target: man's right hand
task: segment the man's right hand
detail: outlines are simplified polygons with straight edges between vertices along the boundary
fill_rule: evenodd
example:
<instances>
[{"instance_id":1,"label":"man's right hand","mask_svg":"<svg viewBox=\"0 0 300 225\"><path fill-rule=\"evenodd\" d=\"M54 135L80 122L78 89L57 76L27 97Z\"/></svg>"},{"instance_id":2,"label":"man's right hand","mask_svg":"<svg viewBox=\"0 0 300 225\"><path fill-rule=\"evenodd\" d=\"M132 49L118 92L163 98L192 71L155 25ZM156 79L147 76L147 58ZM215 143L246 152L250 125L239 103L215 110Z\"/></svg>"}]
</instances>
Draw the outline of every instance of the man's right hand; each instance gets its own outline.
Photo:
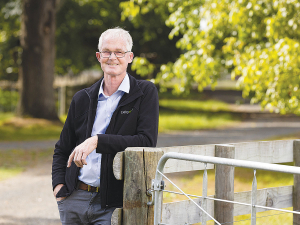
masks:
<instances>
[{"instance_id":1,"label":"man's right hand","mask_svg":"<svg viewBox=\"0 0 300 225\"><path fill-rule=\"evenodd\" d=\"M59 197L57 198L56 196L57 194L64 185L65 184L58 184L54 189L53 194L56 199L56 201L60 201L66 198L67 197Z\"/></svg>"}]
</instances>

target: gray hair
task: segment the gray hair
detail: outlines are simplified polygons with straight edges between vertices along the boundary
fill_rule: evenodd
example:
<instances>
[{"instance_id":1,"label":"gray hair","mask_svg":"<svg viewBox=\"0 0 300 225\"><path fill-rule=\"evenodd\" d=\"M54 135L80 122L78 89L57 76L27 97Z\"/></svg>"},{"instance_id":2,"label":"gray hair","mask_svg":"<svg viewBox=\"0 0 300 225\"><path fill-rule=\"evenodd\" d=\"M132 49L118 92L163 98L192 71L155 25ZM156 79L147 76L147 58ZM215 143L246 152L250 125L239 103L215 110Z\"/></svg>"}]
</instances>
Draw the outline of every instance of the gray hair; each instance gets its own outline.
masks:
<instances>
[{"instance_id":1,"label":"gray hair","mask_svg":"<svg viewBox=\"0 0 300 225\"><path fill-rule=\"evenodd\" d=\"M127 31L123 29L118 27L114 27L116 28L109 29L102 33L99 39L98 47L99 51L101 51L103 40L104 39L109 38L113 39L114 38L122 38L126 43L126 51L131 51L132 49L133 43L132 38L128 31Z\"/></svg>"}]
</instances>

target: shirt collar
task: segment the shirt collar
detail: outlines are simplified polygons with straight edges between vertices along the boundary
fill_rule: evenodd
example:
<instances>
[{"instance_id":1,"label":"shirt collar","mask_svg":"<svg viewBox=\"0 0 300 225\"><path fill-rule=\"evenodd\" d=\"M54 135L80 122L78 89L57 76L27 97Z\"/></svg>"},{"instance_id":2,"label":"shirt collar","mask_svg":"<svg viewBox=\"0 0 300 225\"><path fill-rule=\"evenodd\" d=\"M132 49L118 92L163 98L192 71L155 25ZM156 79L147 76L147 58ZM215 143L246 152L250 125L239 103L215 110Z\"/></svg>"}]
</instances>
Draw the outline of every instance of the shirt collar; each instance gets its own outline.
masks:
<instances>
[{"instance_id":1,"label":"shirt collar","mask_svg":"<svg viewBox=\"0 0 300 225\"><path fill-rule=\"evenodd\" d=\"M126 72L126 74L123 80L115 93L119 91L126 92L124 93L129 93L130 87L130 82L128 74ZM105 96L103 90L103 85L104 79L102 79L102 80L98 94L98 97L103 96Z\"/></svg>"}]
</instances>

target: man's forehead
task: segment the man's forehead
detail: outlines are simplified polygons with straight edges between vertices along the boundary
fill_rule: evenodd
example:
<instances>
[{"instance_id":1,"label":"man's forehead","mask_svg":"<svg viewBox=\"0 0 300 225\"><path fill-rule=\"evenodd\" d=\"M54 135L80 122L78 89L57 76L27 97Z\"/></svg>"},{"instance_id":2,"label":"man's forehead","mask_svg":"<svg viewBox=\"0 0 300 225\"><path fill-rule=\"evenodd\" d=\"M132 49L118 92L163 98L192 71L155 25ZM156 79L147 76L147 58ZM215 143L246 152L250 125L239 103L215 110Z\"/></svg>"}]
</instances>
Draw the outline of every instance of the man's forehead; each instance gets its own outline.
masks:
<instances>
[{"instance_id":1,"label":"man's forehead","mask_svg":"<svg viewBox=\"0 0 300 225\"><path fill-rule=\"evenodd\" d=\"M124 38L118 37L110 37L112 38L106 37L108 38L104 38L102 43L103 45L107 44L122 45L126 45L126 42Z\"/></svg>"}]
</instances>

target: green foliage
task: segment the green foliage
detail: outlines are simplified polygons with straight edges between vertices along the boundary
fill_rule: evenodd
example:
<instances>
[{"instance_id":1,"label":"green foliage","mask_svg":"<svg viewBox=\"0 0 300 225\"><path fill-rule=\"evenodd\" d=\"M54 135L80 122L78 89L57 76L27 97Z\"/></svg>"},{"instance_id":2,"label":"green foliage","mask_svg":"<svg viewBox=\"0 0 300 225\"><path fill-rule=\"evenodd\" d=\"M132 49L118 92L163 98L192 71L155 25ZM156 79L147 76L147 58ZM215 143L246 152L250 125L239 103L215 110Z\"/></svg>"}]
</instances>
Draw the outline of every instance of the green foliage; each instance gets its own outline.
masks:
<instances>
[{"instance_id":1,"label":"green foliage","mask_svg":"<svg viewBox=\"0 0 300 225\"><path fill-rule=\"evenodd\" d=\"M169 40L168 37L171 29L166 26L164 22L168 15L167 7L163 6L151 11L151 7L141 9L144 14L137 16L135 20L128 14L124 16L120 7L123 5L123 1L113 0L108 1L102 0L63 0L57 5L56 26L56 49L55 74L63 75L68 73L77 75L80 71L90 68L100 69L100 66L95 57L95 52L98 51L97 47L100 34L107 29L118 26L124 28L129 31L133 38L134 42L133 51L138 58L134 60L133 65L137 65L143 62L139 58L143 57L151 68L146 71L134 66L132 71L129 67L129 72L133 75L139 74L148 78L155 78L161 64L173 61L179 56L179 49L169 47L174 46L177 40ZM20 55L22 51L19 44L20 28L21 0L9 0L0 2L0 79L11 80L17 81L18 77L18 69L21 63ZM133 71L137 69L137 72Z\"/></svg>"},{"instance_id":2,"label":"green foliage","mask_svg":"<svg viewBox=\"0 0 300 225\"><path fill-rule=\"evenodd\" d=\"M300 97L299 93L300 73L299 69L300 19L299 14L300 0L208 0L170 1L166 2L157 0L146 1L142 0L129 1L133 8L141 7L139 14L132 14L138 16L141 12L143 7L149 5L156 5L157 8L167 6L171 14L166 21L167 25L173 28L169 35L171 39L179 35L183 35L175 45L184 52L174 63L171 62L161 66L161 72L156 80L163 92L168 87L172 87L174 93L188 93L193 85L197 85L199 91L208 85L214 86L221 72L230 72L233 79L238 79L238 84L243 90L243 97L252 97L252 102L260 102L263 107L282 113L290 112L300 114L298 103Z\"/></svg>"},{"instance_id":3,"label":"green foliage","mask_svg":"<svg viewBox=\"0 0 300 225\"><path fill-rule=\"evenodd\" d=\"M148 77L151 78L155 68L155 66L149 62L146 58L140 57L135 57L132 63L132 67L131 68L136 71L136 73L144 77L146 76L150 76Z\"/></svg>"},{"instance_id":4,"label":"green foliage","mask_svg":"<svg viewBox=\"0 0 300 225\"><path fill-rule=\"evenodd\" d=\"M57 48L55 66L56 73L62 75L69 73L77 74L82 70L93 67L100 69L100 67L96 59L95 53L97 51L98 40L101 33L107 29L120 24L120 10L118 10L119 1L114 0L110 1L98 0L93 1L87 0L64 0L62 5L59 8L57 14L56 42Z\"/></svg>"},{"instance_id":5,"label":"green foliage","mask_svg":"<svg viewBox=\"0 0 300 225\"><path fill-rule=\"evenodd\" d=\"M21 50L19 41L20 23L21 5L20 7L21 1L19 0L11 0L9 1L1 1L0 4L0 79L10 80L15 81L18 79L18 69L21 62L20 59Z\"/></svg>"},{"instance_id":6,"label":"green foliage","mask_svg":"<svg viewBox=\"0 0 300 225\"><path fill-rule=\"evenodd\" d=\"M168 38L171 28L167 27L164 21L168 18L169 14L168 8L166 4L163 4L159 1L151 1L145 2L139 1L144 4L138 4L134 1L124 1L119 4L122 10L122 20L130 22L133 26L130 32L133 38L137 43L134 43L133 51L136 56L132 64L131 70L132 70L139 75L148 78L156 78L157 74L160 70L160 66L169 62L170 61L174 61L180 56L180 50L174 47L177 41L180 37L175 37L172 41Z\"/></svg>"},{"instance_id":7,"label":"green foliage","mask_svg":"<svg viewBox=\"0 0 300 225\"><path fill-rule=\"evenodd\" d=\"M0 89L0 112L9 112L14 111L17 105L19 97L19 95L17 91L12 91L4 90Z\"/></svg>"}]
</instances>

